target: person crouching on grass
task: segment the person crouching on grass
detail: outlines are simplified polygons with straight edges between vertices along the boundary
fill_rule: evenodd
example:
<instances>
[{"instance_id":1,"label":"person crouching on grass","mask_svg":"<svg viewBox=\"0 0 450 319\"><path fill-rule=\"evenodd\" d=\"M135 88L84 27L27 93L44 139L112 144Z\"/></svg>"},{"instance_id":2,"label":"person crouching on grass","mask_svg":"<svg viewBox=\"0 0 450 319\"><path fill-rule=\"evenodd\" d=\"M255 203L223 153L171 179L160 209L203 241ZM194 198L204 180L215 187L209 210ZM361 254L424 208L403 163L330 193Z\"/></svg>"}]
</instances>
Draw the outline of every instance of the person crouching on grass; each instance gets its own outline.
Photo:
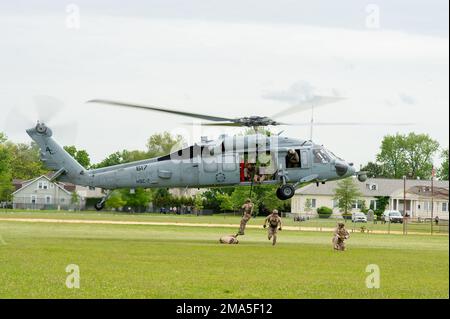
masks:
<instances>
[{"instance_id":1,"label":"person crouching on grass","mask_svg":"<svg viewBox=\"0 0 450 319\"><path fill-rule=\"evenodd\" d=\"M266 228L268 223L269 227L268 228L268 238L269 240L273 239L272 245L274 246L276 244L277 236L277 230L281 231L282 230L281 223L281 219L278 214L278 210L274 209L271 214L266 217L263 227Z\"/></svg>"},{"instance_id":2,"label":"person crouching on grass","mask_svg":"<svg viewBox=\"0 0 450 319\"><path fill-rule=\"evenodd\" d=\"M225 235L220 238L219 241L222 244L238 244L239 242L235 235Z\"/></svg>"},{"instance_id":3,"label":"person crouching on grass","mask_svg":"<svg viewBox=\"0 0 450 319\"><path fill-rule=\"evenodd\" d=\"M338 225L334 232L334 233L332 241L334 250L340 251L344 251L345 249L345 240L349 238L350 236L349 232L345 229L345 227L344 223L338 223Z\"/></svg>"}]
</instances>

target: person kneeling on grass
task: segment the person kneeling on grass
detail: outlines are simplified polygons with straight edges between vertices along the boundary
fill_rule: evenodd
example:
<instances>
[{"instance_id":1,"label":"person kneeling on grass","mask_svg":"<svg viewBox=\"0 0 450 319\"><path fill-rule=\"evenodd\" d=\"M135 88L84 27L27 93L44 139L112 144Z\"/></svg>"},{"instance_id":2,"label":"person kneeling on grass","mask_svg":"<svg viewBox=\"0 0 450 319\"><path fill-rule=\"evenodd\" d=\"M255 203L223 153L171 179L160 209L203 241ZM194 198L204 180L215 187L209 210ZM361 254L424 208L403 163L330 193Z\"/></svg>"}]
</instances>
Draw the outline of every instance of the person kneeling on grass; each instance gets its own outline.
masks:
<instances>
[{"instance_id":1,"label":"person kneeling on grass","mask_svg":"<svg viewBox=\"0 0 450 319\"><path fill-rule=\"evenodd\" d=\"M222 236L219 241L222 244L238 244L239 242L235 235L224 235L226 236Z\"/></svg>"},{"instance_id":2,"label":"person kneeling on grass","mask_svg":"<svg viewBox=\"0 0 450 319\"><path fill-rule=\"evenodd\" d=\"M338 223L338 225L334 232L333 238L332 240L334 250L343 251L345 250L345 240L349 238L350 236L349 232L345 229L345 227L344 223Z\"/></svg>"},{"instance_id":3,"label":"person kneeling on grass","mask_svg":"<svg viewBox=\"0 0 450 319\"><path fill-rule=\"evenodd\" d=\"M278 214L278 210L274 209L271 214L266 217L263 227L266 228L268 223L269 224L268 231L268 238L270 241L273 237L273 241L272 245L276 245L277 236L277 232L278 230L282 231L281 223L281 219Z\"/></svg>"}]
</instances>

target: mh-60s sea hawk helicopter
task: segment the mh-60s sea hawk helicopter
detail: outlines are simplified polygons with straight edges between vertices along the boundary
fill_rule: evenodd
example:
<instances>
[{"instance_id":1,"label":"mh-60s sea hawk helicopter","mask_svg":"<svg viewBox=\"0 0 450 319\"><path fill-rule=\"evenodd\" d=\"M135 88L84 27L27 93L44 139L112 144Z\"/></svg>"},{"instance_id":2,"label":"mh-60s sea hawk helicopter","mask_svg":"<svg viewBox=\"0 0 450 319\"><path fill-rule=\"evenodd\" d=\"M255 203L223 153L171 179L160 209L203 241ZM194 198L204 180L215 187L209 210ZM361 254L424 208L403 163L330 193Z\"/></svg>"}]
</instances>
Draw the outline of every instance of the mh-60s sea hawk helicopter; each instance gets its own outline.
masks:
<instances>
[{"instance_id":1,"label":"mh-60s sea hawk helicopter","mask_svg":"<svg viewBox=\"0 0 450 319\"><path fill-rule=\"evenodd\" d=\"M40 146L41 159L47 167L55 171L52 180L59 180L85 186L102 188L110 191L95 206L98 211L102 209L112 190L119 188L163 188L180 187L193 188L216 187L242 185L249 186L255 183L254 175L258 175L257 184L275 184L280 185L277 190L278 199L286 200L294 196L296 188L307 183L323 183L356 175L359 181L363 182L367 179L366 172L357 172L352 164L338 157L324 147L307 140L286 137L278 135L270 136L260 134L255 130L256 134L243 136L222 136L217 140L209 141L204 139L199 143L160 157L95 169L85 169L60 146L52 137L52 130L43 123L38 122L36 126L27 130L28 135ZM213 121L202 125L240 126L257 128L261 126L288 125L266 117L258 116L232 119L165 109L156 107L105 100L91 100L91 102L144 109L181 115ZM292 156L297 159L293 164L290 160ZM352 125L360 123L344 123Z\"/></svg>"}]
</instances>

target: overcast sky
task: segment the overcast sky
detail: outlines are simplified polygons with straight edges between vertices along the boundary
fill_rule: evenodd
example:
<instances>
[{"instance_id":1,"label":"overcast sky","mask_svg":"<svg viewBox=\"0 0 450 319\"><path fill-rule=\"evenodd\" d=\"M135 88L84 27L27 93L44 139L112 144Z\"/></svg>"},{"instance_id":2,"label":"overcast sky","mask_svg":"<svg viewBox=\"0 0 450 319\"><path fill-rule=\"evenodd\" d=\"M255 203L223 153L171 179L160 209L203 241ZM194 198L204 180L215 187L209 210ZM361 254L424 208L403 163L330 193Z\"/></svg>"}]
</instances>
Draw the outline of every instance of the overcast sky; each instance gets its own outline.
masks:
<instances>
[{"instance_id":1,"label":"overcast sky","mask_svg":"<svg viewBox=\"0 0 450 319\"><path fill-rule=\"evenodd\" d=\"M89 152L94 163L115 151L125 149L144 149L146 140L151 134L165 130L182 134L191 142L200 140L200 135L218 136L221 130L209 129L199 132L184 124L190 119L162 114L85 103L88 99L103 98L153 104L200 113L229 117L275 114L309 94L342 95L346 100L315 110L315 121L376 122L414 122L411 127L315 127L313 139L318 143L323 144L342 157L359 165L373 160L384 135L413 131L428 134L447 148L449 137L449 78L448 1L359 1L229 0L225 1L193 0L126 1L74 1L0 1L0 129L16 142L29 142L23 129L38 119L32 99L36 95L49 95L64 101L65 107L50 123L67 127L55 126L54 138L62 144L70 143ZM285 129L284 135L309 139L309 127L277 127L275 131ZM279 119L294 122L310 121L310 111ZM76 134L68 134L76 126ZM231 134L237 131L226 129Z\"/></svg>"}]
</instances>

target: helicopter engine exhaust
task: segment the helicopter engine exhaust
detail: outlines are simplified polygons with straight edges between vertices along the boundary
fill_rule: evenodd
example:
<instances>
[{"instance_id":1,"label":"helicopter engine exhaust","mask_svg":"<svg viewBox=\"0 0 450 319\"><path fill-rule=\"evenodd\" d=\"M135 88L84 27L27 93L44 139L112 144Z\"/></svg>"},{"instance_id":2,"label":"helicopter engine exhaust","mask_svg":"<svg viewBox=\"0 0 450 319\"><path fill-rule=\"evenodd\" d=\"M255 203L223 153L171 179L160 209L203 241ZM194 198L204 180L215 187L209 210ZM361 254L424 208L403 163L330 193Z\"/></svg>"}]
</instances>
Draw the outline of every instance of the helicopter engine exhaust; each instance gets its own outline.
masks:
<instances>
[{"instance_id":1,"label":"helicopter engine exhaust","mask_svg":"<svg viewBox=\"0 0 450 319\"><path fill-rule=\"evenodd\" d=\"M342 162L336 162L335 165L336 172L339 176L343 176L347 173L348 169L348 165L346 163Z\"/></svg>"}]
</instances>

